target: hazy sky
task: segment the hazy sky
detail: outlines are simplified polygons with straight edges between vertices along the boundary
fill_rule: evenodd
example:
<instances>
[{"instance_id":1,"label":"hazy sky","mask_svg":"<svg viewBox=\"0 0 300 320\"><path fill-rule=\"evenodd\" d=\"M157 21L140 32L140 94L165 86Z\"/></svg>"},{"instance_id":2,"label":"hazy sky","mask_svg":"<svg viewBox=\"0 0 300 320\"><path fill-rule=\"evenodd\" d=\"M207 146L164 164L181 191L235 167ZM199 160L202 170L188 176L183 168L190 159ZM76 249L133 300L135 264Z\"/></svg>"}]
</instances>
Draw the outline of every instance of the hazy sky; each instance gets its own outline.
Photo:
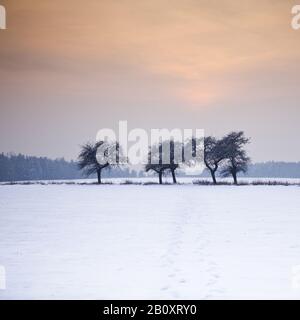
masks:
<instances>
[{"instance_id":1,"label":"hazy sky","mask_svg":"<svg viewBox=\"0 0 300 320\"><path fill-rule=\"evenodd\" d=\"M128 120L129 127L154 128L204 128L207 134L221 135L233 130L243 130L253 139L249 151L253 161L279 160L300 161L299 119L300 115L300 32L291 28L291 8L298 1L280 0L85 0L0 0L7 10L7 30L0 30L0 152L20 152L28 154L55 157L75 158L78 152L78 146L88 140L94 140L98 130L104 127L115 128L119 120Z\"/></svg>"}]
</instances>

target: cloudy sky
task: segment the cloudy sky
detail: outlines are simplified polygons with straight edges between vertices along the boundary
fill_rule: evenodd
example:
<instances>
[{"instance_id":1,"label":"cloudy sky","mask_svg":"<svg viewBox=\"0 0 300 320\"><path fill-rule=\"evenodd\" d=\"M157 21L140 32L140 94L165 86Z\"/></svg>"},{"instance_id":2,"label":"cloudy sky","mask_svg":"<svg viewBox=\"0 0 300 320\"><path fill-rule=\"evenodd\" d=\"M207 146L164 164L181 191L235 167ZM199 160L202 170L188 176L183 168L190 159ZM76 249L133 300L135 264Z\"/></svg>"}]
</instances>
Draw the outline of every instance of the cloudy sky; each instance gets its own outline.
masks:
<instances>
[{"instance_id":1,"label":"cloudy sky","mask_svg":"<svg viewBox=\"0 0 300 320\"><path fill-rule=\"evenodd\" d=\"M154 0L0 0L7 10L7 29L0 32L0 152L20 152L28 154L56 157L76 158L79 145L88 140L94 140L98 130L104 127L116 128L119 120L128 120L129 127L152 128L204 128L207 134L221 135L233 130L243 130L253 139L249 151L253 161L279 160L300 161L299 121L300 117L300 32L291 28L291 8L297 1L279 0Z\"/></svg>"}]
</instances>

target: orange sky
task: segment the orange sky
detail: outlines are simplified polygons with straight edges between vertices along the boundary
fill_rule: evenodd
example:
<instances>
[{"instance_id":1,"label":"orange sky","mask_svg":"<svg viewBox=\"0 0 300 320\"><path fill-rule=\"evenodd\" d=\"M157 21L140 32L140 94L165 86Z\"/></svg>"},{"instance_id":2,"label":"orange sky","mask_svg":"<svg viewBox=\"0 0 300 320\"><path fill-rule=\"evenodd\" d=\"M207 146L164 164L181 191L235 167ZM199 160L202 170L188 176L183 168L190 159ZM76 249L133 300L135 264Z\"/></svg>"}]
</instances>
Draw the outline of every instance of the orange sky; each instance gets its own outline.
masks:
<instances>
[{"instance_id":1,"label":"orange sky","mask_svg":"<svg viewBox=\"0 0 300 320\"><path fill-rule=\"evenodd\" d=\"M42 155L75 157L80 143L93 138L100 127L114 127L118 120L128 120L131 127L193 127L203 128L209 133L220 135L230 130L243 129L252 139L251 154L254 160L300 160L299 121L300 30L296 31L291 28L291 8L298 1L280 0L247 0L243 1L221 0L89 0L84 2L76 0L44 1L22 0L0 1L7 9L7 30L0 30L0 113L0 151L11 151Z\"/></svg>"}]
</instances>

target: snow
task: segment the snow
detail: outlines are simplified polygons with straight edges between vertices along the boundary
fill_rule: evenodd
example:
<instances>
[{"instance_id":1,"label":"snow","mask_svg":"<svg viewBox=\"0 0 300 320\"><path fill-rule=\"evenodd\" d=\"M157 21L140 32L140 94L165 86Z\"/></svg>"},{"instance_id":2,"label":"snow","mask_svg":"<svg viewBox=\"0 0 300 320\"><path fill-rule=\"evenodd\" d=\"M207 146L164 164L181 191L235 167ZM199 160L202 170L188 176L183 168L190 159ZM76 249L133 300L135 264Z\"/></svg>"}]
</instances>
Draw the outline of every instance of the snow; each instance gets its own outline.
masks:
<instances>
[{"instance_id":1,"label":"snow","mask_svg":"<svg viewBox=\"0 0 300 320\"><path fill-rule=\"evenodd\" d=\"M1 185L0 190L0 265L6 269L6 290L0 290L0 299L195 299L300 299L300 289L293 287L293 268L300 266L300 186L237 186L154 185Z\"/></svg>"},{"instance_id":2,"label":"snow","mask_svg":"<svg viewBox=\"0 0 300 320\"><path fill-rule=\"evenodd\" d=\"M85 179L57 180L38 180L10 182L11 181L4 182L0 182L0 187L1 185L20 184L93 184L97 183L97 179L87 178ZM239 183L244 184L250 184L257 181L262 182L273 182L300 185L300 179L296 178L276 178L272 177L268 178L246 177L239 177L238 179ZM127 181L137 184L152 183L158 183L158 179L157 175L146 177L141 177L137 178L133 177L125 178L102 178L103 183L116 184L121 184ZM183 177L177 177L177 181L181 184L192 184L197 181L207 181L212 182L211 177L191 176L187 176ZM218 177L217 180L220 183L232 183L233 182L231 177L227 178L222 178ZM172 178L169 174L163 177L164 183L173 183Z\"/></svg>"}]
</instances>

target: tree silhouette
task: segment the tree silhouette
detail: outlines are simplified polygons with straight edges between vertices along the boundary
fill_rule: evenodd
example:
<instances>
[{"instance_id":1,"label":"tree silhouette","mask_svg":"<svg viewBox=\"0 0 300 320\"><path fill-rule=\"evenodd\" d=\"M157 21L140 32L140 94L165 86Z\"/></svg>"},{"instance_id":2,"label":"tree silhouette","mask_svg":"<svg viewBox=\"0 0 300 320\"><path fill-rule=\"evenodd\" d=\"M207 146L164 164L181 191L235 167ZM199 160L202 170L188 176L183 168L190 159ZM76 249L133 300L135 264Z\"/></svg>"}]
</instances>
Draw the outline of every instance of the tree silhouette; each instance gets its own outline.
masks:
<instances>
[{"instance_id":1,"label":"tree silhouette","mask_svg":"<svg viewBox=\"0 0 300 320\"><path fill-rule=\"evenodd\" d=\"M240 172L246 172L248 168L248 164L250 163L250 159L247 154L244 148L246 144L250 142L250 138L246 138L243 131L237 132L232 132L225 136L222 140L224 147L224 155L226 160L222 167L221 174L223 177L227 177L231 175L233 178L235 186L238 184L237 179L237 174Z\"/></svg>"},{"instance_id":2,"label":"tree silhouette","mask_svg":"<svg viewBox=\"0 0 300 320\"><path fill-rule=\"evenodd\" d=\"M177 183L176 176L176 169L180 168L176 160L178 159L178 153L177 155L178 149L182 154L182 145L178 145L172 140L168 140L155 145L151 146L149 150L148 157L148 162L145 167L146 172L153 171L157 173L159 178L159 184L162 184L162 178L163 174L169 171L171 173L173 182L175 184ZM165 163L164 159L167 159L167 162Z\"/></svg>"},{"instance_id":3,"label":"tree silhouette","mask_svg":"<svg viewBox=\"0 0 300 320\"><path fill-rule=\"evenodd\" d=\"M80 153L78 157L78 166L81 171L82 169L86 176L89 176L93 174L97 174L97 178L98 184L102 184L101 178L101 174L103 169L107 169L111 167L111 166L115 166L119 165L120 161L120 150L119 145L116 141L115 143L109 142L99 141L94 144L92 143L87 143L82 146ZM98 152L100 148L103 148L102 152Z\"/></svg>"},{"instance_id":4,"label":"tree silhouette","mask_svg":"<svg viewBox=\"0 0 300 320\"><path fill-rule=\"evenodd\" d=\"M207 168L210 172L214 184L217 184L216 175L216 173L219 167L220 163L224 160L225 156L225 147L223 139L222 140L218 140L211 136L209 136L204 138L204 162Z\"/></svg>"}]
</instances>

